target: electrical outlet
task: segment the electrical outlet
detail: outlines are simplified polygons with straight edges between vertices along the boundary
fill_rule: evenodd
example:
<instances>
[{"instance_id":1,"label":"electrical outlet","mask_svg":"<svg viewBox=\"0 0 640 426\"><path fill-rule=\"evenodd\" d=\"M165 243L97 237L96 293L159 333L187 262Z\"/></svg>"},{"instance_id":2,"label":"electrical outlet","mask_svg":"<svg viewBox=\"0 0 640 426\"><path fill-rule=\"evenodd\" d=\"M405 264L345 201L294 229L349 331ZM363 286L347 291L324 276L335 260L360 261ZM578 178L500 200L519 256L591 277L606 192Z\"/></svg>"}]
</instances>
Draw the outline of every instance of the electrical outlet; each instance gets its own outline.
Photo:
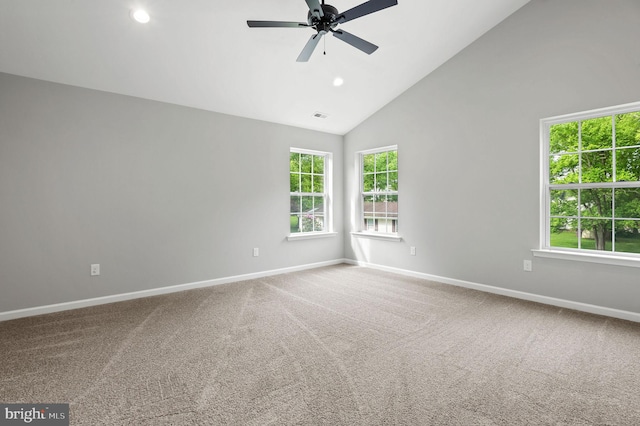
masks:
<instances>
[{"instance_id":1,"label":"electrical outlet","mask_svg":"<svg viewBox=\"0 0 640 426\"><path fill-rule=\"evenodd\" d=\"M523 267L524 271L531 272L532 270L532 261L530 260L524 260L523 265Z\"/></svg>"},{"instance_id":2,"label":"electrical outlet","mask_svg":"<svg viewBox=\"0 0 640 426\"><path fill-rule=\"evenodd\" d=\"M414 246L410 247L410 254L414 256L416 255L416 247L412 247Z\"/></svg>"},{"instance_id":3,"label":"electrical outlet","mask_svg":"<svg viewBox=\"0 0 640 426\"><path fill-rule=\"evenodd\" d=\"M259 255L259 248L253 248L253 257L258 257Z\"/></svg>"},{"instance_id":4,"label":"electrical outlet","mask_svg":"<svg viewBox=\"0 0 640 426\"><path fill-rule=\"evenodd\" d=\"M96 276L100 275L100 264L91 264L90 271L90 275L92 276Z\"/></svg>"}]
</instances>

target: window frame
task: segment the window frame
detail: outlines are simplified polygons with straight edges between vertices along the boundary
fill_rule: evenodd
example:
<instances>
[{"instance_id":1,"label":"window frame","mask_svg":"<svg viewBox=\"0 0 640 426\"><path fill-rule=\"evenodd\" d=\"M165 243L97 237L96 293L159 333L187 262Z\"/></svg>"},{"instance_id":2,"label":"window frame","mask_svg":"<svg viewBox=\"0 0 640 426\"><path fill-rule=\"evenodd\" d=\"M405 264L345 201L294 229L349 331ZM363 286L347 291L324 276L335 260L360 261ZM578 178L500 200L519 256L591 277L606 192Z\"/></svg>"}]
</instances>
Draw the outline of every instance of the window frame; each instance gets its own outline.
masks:
<instances>
[{"instance_id":1,"label":"window frame","mask_svg":"<svg viewBox=\"0 0 640 426\"><path fill-rule=\"evenodd\" d=\"M616 146L615 116L621 114L640 112L640 102L626 104L547 118L540 120L540 213L539 248L532 250L534 256L623 266L640 267L640 254L627 252L619 252L613 251L615 246L615 225L612 229L612 251L595 250L582 248L572 248L551 246L551 190L599 189L640 188L640 181L617 181L616 172L615 153L617 149L624 149ZM575 122L581 122L602 117L612 117L612 175L611 182L585 182L556 184L550 183L550 130L553 125ZM580 155L586 152L597 152L597 150L582 149L581 135L581 128L580 123L578 129L579 141L578 149L575 153L580 160ZM615 212L611 211L611 217L605 217L601 219L611 219L614 226L616 221ZM582 218L579 200L577 220ZM580 161L579 174L584 170ZM611 204L615 209L615 200ZM599 150L606 151L607 147Z\"/></svg>"},{"instance_id":2,"label":"window frame","mask_svg":"<svg viewBox=\"0 0 640 426\"><path fill-rule=\"evenodd\" d=\"M324 229L320 231L314 231L298 232L292 233L290 226L287 240L293 240L323 237L336 235L337 233L333 231L333 154L330 152L291 147L289 148L289 159L291 159L291 154L295 153L303 155L307 155L320 156L324 158L323 175L324 175L323 192L312 192L308 193L304 192L291 192L291 188L290 184L288 217L290 222L292 214L291 207L291 196L312 196L316 197L322 194L324 207ZM289 183L292 171L289 166Z\"/></svg>"},{"instance_id":3,"label":"window frame","mask_svg":"<svg viewBox=\"0 0 640 426\"><path fill-rule=\"evenodd\" d=\"M395 241L399 241L402 239L398 231L399 227L399 208L395 220L395 232L385 232L373 230L369 230L365 228L364 196L375 194L382 195L391 195L399 198L399 190L375 191L364 191L364 156L367 155L393 151L398 155L398 144L381 147L356 152L357 157L358 185L357 219L358 226L356 231L351 234L358 237L365 237ZM399 174L399 164L395 172Z\"/></svg>"}]
</instances>

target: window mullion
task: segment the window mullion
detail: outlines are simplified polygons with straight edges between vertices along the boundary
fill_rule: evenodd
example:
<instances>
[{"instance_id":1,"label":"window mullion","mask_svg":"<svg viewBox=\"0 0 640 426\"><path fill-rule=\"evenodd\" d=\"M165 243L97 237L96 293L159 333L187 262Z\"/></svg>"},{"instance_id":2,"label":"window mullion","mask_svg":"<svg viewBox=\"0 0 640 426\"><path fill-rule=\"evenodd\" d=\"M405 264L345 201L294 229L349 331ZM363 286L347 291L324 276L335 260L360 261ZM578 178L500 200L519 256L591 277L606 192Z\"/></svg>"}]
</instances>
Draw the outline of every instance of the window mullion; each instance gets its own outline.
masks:
<instances>
[{"instance_id":1,"label":"window mullion","mask_svg":"<svg viewBox=\"0 0 640 426\"><path fill-rule=\"evenodd\" d=\"M612 122L612 178L613 182L617 182L617 177L616 156L617 158L616 151L616 131L615 118L615 114L611 116Z\"/></svg>"},{"instance_id":2,"label":"window mullion","mask_svg":"<svg viewBox=\"0 0 640 426\"><path fill-rule=\"evenodd\" d=\"M582 184L582 121L578 121L578 172L579 170L578 177L578 182Z\"/></svg>"}]
</instances>

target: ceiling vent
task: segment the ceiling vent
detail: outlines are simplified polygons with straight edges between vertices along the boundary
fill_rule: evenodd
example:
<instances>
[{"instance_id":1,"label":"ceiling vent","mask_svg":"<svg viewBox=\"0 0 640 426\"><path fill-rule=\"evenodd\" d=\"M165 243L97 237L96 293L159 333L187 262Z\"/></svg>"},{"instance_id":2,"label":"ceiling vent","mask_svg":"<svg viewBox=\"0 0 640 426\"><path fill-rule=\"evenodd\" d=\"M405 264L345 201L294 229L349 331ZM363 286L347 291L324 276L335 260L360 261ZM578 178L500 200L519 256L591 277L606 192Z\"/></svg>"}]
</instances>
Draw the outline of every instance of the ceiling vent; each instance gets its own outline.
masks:
<instances>
[{"instance_id":1,"label":"ceiling vent","mask_svg":"<svg viewBox=\"0 0 640 426\"><path fill-rule=\"evenodd\" d=\"M326 119L328 116L328 114L316 111L313 115L316 118L322 119Z\"/></svg>"}]
</instances>

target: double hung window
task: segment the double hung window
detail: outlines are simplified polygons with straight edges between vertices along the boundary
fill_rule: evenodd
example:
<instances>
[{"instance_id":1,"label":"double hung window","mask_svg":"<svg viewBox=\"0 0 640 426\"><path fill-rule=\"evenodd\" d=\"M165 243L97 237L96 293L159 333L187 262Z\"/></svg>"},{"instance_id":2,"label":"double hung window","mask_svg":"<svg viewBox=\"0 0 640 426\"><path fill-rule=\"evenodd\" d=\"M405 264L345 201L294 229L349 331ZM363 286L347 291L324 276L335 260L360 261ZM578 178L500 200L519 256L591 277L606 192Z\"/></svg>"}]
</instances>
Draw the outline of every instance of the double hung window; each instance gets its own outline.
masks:
<instances>
[{"instance_id":1,"label":"double hung window","mask_svg":"<svg viewBox=\"0 0 640 426\"><path fill-rule=\"evenodd\" d=\"M640 257L640 103L541 120L541 138L543 146L542 207L543 224L541 232L542 248L562 251L601 254L613 257Z\"/></svg>"},{"instance_id":2,"label":"double hung window","mask_svg":"<svg viewBox=\"0 0 640 426\"><path fill-rule=\"evenodd\" d=\"M361 224L363 232L387 234L397 234L398 230L398 159L397 146L393 146L375 150L360 152L361 174Z\"/></svg>"},{"instance_id":3,"label":"double hung window","mask_svg":"<svg viewBox=\"0 0 640 426\"><path fill-rule=\"evenodd\" d=\"M318 233L329 232L331 228L331 210L330 206L331 200L330 188L331 166L331 153L306 150L291 148L290 155L290 234Z\"/></svg>"}]
</instances>

